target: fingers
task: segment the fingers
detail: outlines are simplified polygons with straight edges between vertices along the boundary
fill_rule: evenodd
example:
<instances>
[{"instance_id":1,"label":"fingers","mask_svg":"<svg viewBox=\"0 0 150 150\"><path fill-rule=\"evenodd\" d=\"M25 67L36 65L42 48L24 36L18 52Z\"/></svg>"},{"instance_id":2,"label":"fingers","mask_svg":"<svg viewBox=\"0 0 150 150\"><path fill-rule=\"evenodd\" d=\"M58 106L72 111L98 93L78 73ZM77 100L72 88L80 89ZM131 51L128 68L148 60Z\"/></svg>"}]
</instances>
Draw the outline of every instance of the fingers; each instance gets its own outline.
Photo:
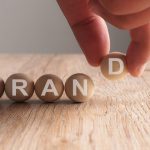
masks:
<instances>
[{"instance_id":1,"label":"fingers","mask_svg":"<svg viewBox=\"0 0 150 150\"><path fill-rule=\"evenodd\" d=\"M92 3L93 8L89 8L88 0L58 0L58 2L66 17L83 51L88 61L91 65L96 66L100 65L101 60L104 56L108 54L110 47L110 43L108 31L105 21L101 18L102 16L105 20L119 28L130 29L131 39L132 40L127 53L127 65L130 73L134 76L138 76L143 72L145 64L149 61L150 57L150 41L149 43L150 37L150 7L147 7L146 4L149 5L146 0L143 0L143 4L138 0L136 0L137 4L137 7L131 6L134 4L135 6L135 0L131 0L130 10L132 7L132 12L127 10L126 8L129 0L122 1L122 5L125 5L121 13L121 9L116 13L120 13L121 15L116 15L112 13L105 8L106 3L110 0L106 0L104 5L104 0L103 1L103 7L97 0L93 0ZM113 2L118 4L117 7L119 7L119 0L114 0ZM90 10L94 9L98 14L97 16ZM139 7L140 3L142 7Z\"/></svg>"},{"instance_id":2,"label":"fingers","mask_svg":"<svg viewBox=\"0 0 150 150\"><path fill-rule=\"evenodd\" d=\"M112 0L114 1L110 0L99 0L99 1L106 10L112 14L119 15L124 15L136 13L144 10L149 8L150 6L150 0Z\"/></svg>"},{"instance_id":3,"label":"fingers","mask_svg":"<svg viewBox=\"0 0 150 150\"><path fill-rule=\"evenodd\" d=\"M142 74L145 68L146 63L150 60L150 23L148 24L143 26L136 29L131 30L130 32L131 36L131 40L132 40L130 45L128 49L127 56L127 63L129 71L133 76L138 76Z\"/></svg>"},{"instance_id":4,"label":"fingers","mask_svg":"<svg viewBox=\"0 0 150 150\"><path fill-rule=\"evenodd\" d=\"M109 53L110 45L110 43L108 31L105 21L100 17L91 12L87 1L75 0L77 1L71 0L58 0L58 2L66 17L72 29L74 34L80 45L88 61L91 65L96 66L100 65L100 62L103 57Z\"/></svg>"},{"instance_id":5,"label":"fingers","mask_svg":"<svg viewBox=\"0 0 150 150\"><path fill-rule=\"evenodd\" d=\"M128 49L127 56L127 63L129 71L133 76L137 76L141 75L144 70L146 63L149 61L150 57L150 14L150 8L144 10L140 12L128 15L115 15L107 11L104 7L99 4L99 5L96 3L96 12L102 16L105 20L119 28L127 29L131 29L130 33L131 35L131 43Z\"/></svg>"},{"instance_id":6,"label":"fingers","mask_svg":"<svg viewBox=\"0 0 150 150\"><path fill-rule=\"evenodd\" d=\"M149 23L150 21L150 8L147 9L140 12L128 15L115 15L110 13L101 5L97 3L97 9L96 9L98 14L102 16L105 20L117 27L121 29L125 29L130 30L136 28L137 28L144 25Z\"/></svg>"}]
</instances>

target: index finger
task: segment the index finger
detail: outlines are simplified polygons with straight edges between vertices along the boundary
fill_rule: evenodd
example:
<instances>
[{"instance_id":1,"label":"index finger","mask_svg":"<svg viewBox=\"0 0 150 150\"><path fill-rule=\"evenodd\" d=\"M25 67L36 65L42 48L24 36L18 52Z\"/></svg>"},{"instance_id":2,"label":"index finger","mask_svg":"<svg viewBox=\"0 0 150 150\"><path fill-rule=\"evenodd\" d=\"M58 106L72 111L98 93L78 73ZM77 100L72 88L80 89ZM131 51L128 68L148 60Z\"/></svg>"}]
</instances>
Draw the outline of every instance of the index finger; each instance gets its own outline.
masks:
<instances>
[{"instance_id":1,"label":"index finger","mask_svg":"<svg viewBox=\"0 0 150 150\"><path fill-rule=\"evenodd\" d=\"M58 0L58 3L63 12L67 19L78 42L86 57L88 61L91 65L96 66L100 65L100 62L103 57L108 54L110 48L110 44L108 30L105 21L100 17L91 11L90 6L88 0Z\"/></svg>"}]
</instances>

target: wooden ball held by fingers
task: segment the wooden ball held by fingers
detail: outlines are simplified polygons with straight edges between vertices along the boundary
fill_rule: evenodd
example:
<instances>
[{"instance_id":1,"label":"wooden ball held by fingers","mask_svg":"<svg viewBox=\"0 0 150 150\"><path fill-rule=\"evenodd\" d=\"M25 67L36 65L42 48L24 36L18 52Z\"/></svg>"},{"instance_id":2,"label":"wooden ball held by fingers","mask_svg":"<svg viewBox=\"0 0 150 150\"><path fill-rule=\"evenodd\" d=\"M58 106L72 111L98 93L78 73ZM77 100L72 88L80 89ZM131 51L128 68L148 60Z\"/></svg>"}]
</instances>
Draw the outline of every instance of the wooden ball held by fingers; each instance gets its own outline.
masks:
<instances>
[{"instance_id":1,"label":"wooden ball held by fingers","mask_svg":"<svg viewBox=\"0 0 150 150\"><path fill-rule=\"evenodd\" d=\"M5 90L6 94L10 99L15 101L18 102L22 102L27 100L33 95L34 91L34 83L29 77L24 74L18 73L19 74L14 74L10 76L7 80L5 84Z\"/></svg>"},{"instance_id":2,"label":"wooden ball held by fingers","mask_svg":"<svg viewBox=\"0 0 150 150\"><path fill-rule=\"evenodd\" d=\"M3 95L5 86L3 79L0 78L0 97Z\"/></svg>"},{"instance_id":3,"label":"wooden ball held by fingers","mask_svg":"<svg viewBox=\"0 0 150 150\"><path fill-rule=\"evenodd\" d=\"M59 77L56 76L51 74L49 74L41 76L36 82L35 85L35 92L38 97L42 100L48 102L53 102L57 100L62 96L64 89L64 85L62 81Z\"/></svg>"},{"instance_id":4,"label":"wooden ball held by fingers","mask_svg":"<svg viewBox=\"0 0 150 150\"><path fill-rule=\"evenodd\" d=\"M94 84L90 77L84 74L78 73L80 74L75 74L68 78L65 84L65 91L67 96L72 100L76 102L85 102L87 101L93 96L94 92Z\"/></svg>"},{"instance_id":5,"label":"wooden ball held by fingers","mask_svg":"<svg viewBox=\"0 0 150 150\"><path fill-rule=\"evenodd\" d=\"M116 80L124 78L126 76L128 72L126 63L126 59L124 54L117 52L113 52L115 53L112 53L103 58L102 62L101 63L101 71L104 76L105 77L110 80Z\"/></svg>"}]
</instances>

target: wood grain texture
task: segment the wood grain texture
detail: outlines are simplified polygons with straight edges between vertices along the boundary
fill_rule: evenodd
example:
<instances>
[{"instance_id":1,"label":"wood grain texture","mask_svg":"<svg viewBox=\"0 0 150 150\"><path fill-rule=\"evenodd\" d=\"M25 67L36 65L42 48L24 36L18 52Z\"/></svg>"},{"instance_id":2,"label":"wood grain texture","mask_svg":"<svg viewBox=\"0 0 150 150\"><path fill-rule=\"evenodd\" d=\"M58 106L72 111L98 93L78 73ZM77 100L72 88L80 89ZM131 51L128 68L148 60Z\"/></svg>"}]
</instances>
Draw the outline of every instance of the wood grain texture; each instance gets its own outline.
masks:
<instances>
[{"instance_id":1,"label":"wood grain texture","mask_svg":"<svg viewBox=\"0 0 150 150\"><path fill-rule=\"evenodd\" d=\"M124 80L112 82L105 79L102 76L99 68L89 67L83 55L59 55L23 54L17 55L11 54L1 54L0 59L0 69L1 67L0 75L5 81L8 76L14 73L25 73L32 77L35 81L40 76L47 73L58 75L65 82L69 76L75 73L84 73L90 76L93 80L95 84L95 94L89 103L79 104L73 103L66 98L65 93L59 102L49 104L38 101L36 96L34 95L31 100L26 103L17 104L8 100L4 94L0 101L0 149L10 150L52 150L56 149L65 150L77 149L88 150L100 150L98 149L107 150L148 150L150 146L150 64L147 68L143 76L139 78L134 78L129 76Z\"/></svg>"}]
</instances>

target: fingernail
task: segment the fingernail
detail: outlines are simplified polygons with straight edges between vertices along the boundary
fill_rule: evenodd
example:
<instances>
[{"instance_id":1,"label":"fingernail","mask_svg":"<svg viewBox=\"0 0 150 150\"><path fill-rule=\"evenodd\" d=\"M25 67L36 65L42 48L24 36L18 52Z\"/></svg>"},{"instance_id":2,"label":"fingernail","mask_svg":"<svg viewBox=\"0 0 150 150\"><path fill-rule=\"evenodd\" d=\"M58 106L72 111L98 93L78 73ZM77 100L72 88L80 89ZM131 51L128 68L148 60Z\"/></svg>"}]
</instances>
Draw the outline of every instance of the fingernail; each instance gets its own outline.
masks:
<instances>
[{"instance_id":1,"label":"fingernail","mask_svg":"<svg viewBox=\"0 0 150 150\"><path fill-rule=\"evenodd\" d=\"M145 69L147 64L143 64L145 65L139 66L136 68L136 73L137 71L138 76L141 76L143 73Z\"/></svg>"}]
</instances>

